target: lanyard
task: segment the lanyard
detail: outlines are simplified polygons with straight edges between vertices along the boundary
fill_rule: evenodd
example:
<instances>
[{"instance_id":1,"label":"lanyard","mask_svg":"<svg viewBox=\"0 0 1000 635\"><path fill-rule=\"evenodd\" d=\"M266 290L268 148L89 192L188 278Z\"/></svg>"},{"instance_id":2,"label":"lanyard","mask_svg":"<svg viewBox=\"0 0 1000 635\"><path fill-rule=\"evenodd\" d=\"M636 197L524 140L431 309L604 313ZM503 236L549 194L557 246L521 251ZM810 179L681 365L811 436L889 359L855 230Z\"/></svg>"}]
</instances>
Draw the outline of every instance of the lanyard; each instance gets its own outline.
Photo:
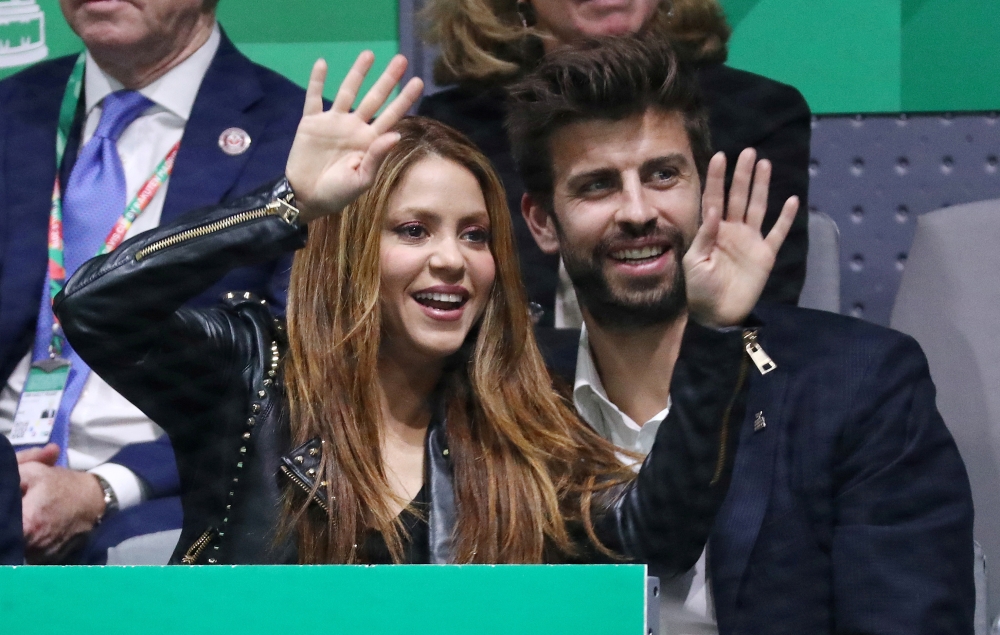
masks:
<instances>
[{"instance_id":1,"label":"lanyard","mask_svg":"<svg viewBox=\"0 0 1000 635\"><path fill-rule=\"evenodd\" d=\"M64 247L62 201L60 174L68 138L74 121L82 91L86 55L81 54L76 61L65 90L60 109L56 142L56 173L51 202L48 235L48 276L49 306L51 311L51 302L65 286L67 276L64 264ZM109 253L119 246L132 224L145 210L160 188L170 177L180 145L179 140L158 164L153 173L141 188L114 225L96 255ZM63 335L58 325L58 318L53 315L53 331L49 349L50 357L54 358L62 354Z\"/></svg>"}]
</instances>

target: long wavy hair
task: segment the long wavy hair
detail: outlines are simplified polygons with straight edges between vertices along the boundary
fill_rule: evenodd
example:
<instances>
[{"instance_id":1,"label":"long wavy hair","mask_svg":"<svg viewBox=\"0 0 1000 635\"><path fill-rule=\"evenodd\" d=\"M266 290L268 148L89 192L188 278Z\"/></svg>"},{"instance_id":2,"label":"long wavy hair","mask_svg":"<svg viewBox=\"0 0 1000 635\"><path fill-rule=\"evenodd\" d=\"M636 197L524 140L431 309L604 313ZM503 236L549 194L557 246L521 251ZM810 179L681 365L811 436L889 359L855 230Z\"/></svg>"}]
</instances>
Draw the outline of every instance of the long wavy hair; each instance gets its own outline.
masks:
<instances>
[{"instance_id":1,"label":"long wavy hair","mask_svg":"<svg viewBox=\"0 0 1000 635\"><path fill-rule=\"evenodd\" d=\"M530 69L538 62L542 53L539 39L547 35L538 28L525 28L516 9L517 0L429 0L422 14L424 38L441 49L434 67L434 80L439 84L474 82L504 83ZM721 63L727 59L727 46L731 31L718 0L662 0L657 10L644 27L643 32L663 34L688 61L696 64Z\"/></svg>"},{"instance_id":2,"label":"long wavy hair","mask_svg":"<svg viewBox=\"0 0 1000 635\"><path fill-rule=\"evenodd\" d=\"M316 481L325 481L330 509L324 513L289 488L284 515L286 529L296 531L301 563L353 563L365 560L358 548L367 532L380 531L395 562L403 559L404 530L392 503L396 501L382 461L382 393L377 371L382 334L380 302L380 232L390 197L409 169L427 156L439 156L465 167L476 177L483 192L491 224L491 251L496 264L496 278L482 316L460 351L450 359L438 390L446 417L446 435L453 464L457 515L454 539L456 563L538 563L554 555L575 552L567 523L579 523L597 544L588 513L592 492L634 476L617 458L614 447L590 429L555 392L535 341L518 268L511 223L502 185L486 158L462 134L427 118L411 117L395 126L401 137L381 166L372 188L339 215L312 222L307 246L296 255L292 269L288 307L289 353L283 369L294 444L318 437L325 443Z\"/></svg>"}]
</instances>

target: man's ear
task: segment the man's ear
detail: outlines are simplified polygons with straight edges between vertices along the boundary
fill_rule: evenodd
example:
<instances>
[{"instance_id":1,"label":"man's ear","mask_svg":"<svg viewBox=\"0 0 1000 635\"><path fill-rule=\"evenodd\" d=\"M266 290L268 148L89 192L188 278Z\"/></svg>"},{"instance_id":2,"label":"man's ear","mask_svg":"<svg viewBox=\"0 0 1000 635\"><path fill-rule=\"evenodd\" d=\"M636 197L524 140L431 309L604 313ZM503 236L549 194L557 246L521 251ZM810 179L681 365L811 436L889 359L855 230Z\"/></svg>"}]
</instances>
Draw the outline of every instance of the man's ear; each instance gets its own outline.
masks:
<instances>
[{"instance_id":1,"label":"man's ear","mask_svg":"<svg viewBox=\"0 0 1000 635\"><path fill-rule=\"evenodd\" d=\"M555 220L551 214L529 194L525 193L522 197L521 206L521 212L539 248L545 253L551 255L558 253L560 244Z\"/></svg>"}]
</instances>

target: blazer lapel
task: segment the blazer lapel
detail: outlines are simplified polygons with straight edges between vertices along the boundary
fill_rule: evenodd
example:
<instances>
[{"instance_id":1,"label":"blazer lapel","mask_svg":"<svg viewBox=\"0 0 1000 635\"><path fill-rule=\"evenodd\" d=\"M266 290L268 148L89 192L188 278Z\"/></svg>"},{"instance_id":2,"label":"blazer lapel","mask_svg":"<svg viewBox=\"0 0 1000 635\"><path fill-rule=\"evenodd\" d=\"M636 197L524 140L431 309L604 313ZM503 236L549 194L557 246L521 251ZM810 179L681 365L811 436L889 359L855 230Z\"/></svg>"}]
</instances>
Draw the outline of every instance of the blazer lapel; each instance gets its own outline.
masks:
<instances>
[{"instance_id":1,"label":"blazer lapel","mask_svg":"<svg viewBox=\"0 0 1000 635\"><path fill-rule=\"evenodd\" d=\"M59 109L67 81L75 60L74 56L44 64L7 81L18 81L20 85L11 92L9 103L1 104L5 139L0 145L3 151L0 162L4 167L3 181L2 220L6 225L3 233L5 244L0 245L3 264L0 268L0 343L0 380L5 379L23 353L24 336L32 339L45 276L48 218L55 175L55 142Z\"/></svg>"},{"instance_id":2,"label":"blazer lapel","mask_svg":"<svg viewBox=\"0 0 1000 635\"><path fill-rule=\"evenodd\" d=\"M751 380L746 413L729 492L718 514L715 527L710 538L711 573L716 612L721 622L734 614L749 558L761 527L770 500L778 442L784 427L782 414L787 378L779 363L775 370L764 377L751 367ZM755 431L758 413L762 414L766 427Z\"/></svg>"},{"instance_id":3,"label":"blazer lapel","mask_svg":"<svg viewBox=\"0 0 1000 635\"><path fill-rule=\"evenodd\" d=\"M247 162L251 160L255 150L252 140L261 136L264 131L264 121L250 112L251 107L265 95L251 62L241 54L223 32L218 51L203 80L186 127L168 188L160 223L167 223L186 212L222 202L230 196ZM250 135L251 143L248 151L232 157L223 152L219 144L220 135L229 128L240 128Z\"/></svg>"}]
</instances>

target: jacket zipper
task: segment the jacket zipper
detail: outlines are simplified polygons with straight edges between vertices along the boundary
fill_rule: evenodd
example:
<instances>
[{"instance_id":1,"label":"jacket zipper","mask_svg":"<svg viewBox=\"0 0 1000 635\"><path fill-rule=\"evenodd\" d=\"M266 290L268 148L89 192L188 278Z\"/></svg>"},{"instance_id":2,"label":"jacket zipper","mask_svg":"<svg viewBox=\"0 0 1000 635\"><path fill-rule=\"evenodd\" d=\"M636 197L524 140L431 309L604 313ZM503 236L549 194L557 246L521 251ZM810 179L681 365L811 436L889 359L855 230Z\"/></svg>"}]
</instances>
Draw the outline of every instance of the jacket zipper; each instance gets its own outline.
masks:
<instances>
[{"instance_id":1,"label":"jacket zipper","mask_svg":"<svg viewBox=\"0 0 1000 635\"><path fill-rule=\"evenodd\" d=\"M292 482L298 486L316 503L325 511L329 514L329 508L326 502L319 496L318 492L314 494L311 487L296 475L293 471L282 465L280 469L284 475L288 477Z\"/></svg>"},{"instance_id":2,"label":"jacket zipper","mask_svg":"<svg viewBox=\"0 0 1000 635\"><path fill-rule=\"evenodd\" d=\"M741 365L735 390L725 411L723 418L720 436L720 442L718 459L715 472L709 485L714 485L718 483L722 475L727 457L727 446L729 431L729 426L732 410L739 393L747 377L749 366L746 356L741 356ZM746 340L749 331L744 333L744 339ZM757 332L753 332L755 336Z\"/></svg>"},{"instance_id":3,"label":"jacket zipper","mask_svg":"<svg viewBox=\"0 0 1000 635\"><path fill-rule=\"evenodd\" d=\"M217 533L214 528L209 528L194 542L184 555L180 561L184 564L191 565L195 564Z\"/></svg>"},{"instance_id":4,"label":"jacket zipper","mask_svg":"<svg viewBox=\"0 0 1000 635\"><path fill-rule=\"evenodd\" d=\"M777 368L776 365L766 352L761 348L758 342L758 330L746 330L743 336L745 348L750 357L754 362L761 374L765 375Z\"/></svg>"},{"instance_id":5,"label":"jacket zipper","mask_svg":"<svg viewBox=\"0 0 1000 635\"><path fill-rule=\"evenodd\" d=\"M231 227L268 216L278 216L290 224L297 220L300 211L290 204L292 194L290 193L269 203L263 207L241 212L208 224L183 231L154 242L136 252L134 259L139 261L153 253L176 245L189 240L205 236Z\"/></svg>"}]
</instances>

